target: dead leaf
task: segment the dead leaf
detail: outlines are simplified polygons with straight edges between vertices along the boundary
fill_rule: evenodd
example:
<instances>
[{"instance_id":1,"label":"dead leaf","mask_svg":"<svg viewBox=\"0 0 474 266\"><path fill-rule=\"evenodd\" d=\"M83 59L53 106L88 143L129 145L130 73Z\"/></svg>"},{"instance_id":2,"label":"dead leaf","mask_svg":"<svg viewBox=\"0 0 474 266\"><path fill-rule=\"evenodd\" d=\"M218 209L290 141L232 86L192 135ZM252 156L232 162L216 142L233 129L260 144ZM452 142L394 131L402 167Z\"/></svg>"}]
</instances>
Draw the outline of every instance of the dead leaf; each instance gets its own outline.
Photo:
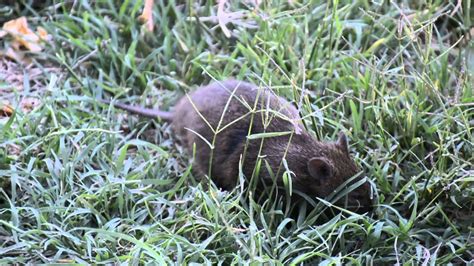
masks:
<instances>
[{"instance_id":1,"label":"dead leaf","mask_svg":"<svg viewBox=\"0 0 474 266\"><path fill-rule=\"evenodd\" d=\"M9 117L13 114L14 110L12 106L7 102L3 103L0 103L0 111L1 109L0 115L3 116Z\"/></svg>"},{"instance_id":2,"label":"dead leaf","mask_svg":"<svg viewBox=\"0 0 474 266\"><path fill-rule=\"evenodd\" d=\"M21 148L20 146L16 144L10 143L11 144L7 144L7 149L8 155L13 156L19 156L21 153Z\"/></svg>"},{"instance_id":3,"label":"dead leaf","mask_svg":"<svg viewBox=\"0 0 474 266\"><path fill-rule=\"evenodd\" d=\"M145 3L144 8L142 13L139 17L139 21L140 20L145 23L146 29L151 32L152 32L154 28L152 11L153 9L153 0L145 0Z\"/></svg>"},{"instance_id":4,"label":"dead leaf","mask_svg":"<svg viewBox=\"0 0 474 266\"><path fill-rule=\"evenodd\" d=\"M20 18L6 22L3 26L3 31L4 31L13 36L14 40L17 43L12 43L12 46L22 46L29 50L33 52L38 52L42 50L42 48L39 44L40 38L30 29L29 29L27 21L25 17L20 17Z\"/></svg>"},{"instance_id":5,"label":"dead leaf","mask_svg":"<svg viewBox=\"0 0 474 266\"><path fill-rule=\"evenodd\" d=\"M215 15L204 17L199 17L200 22L207 22L209 21L217 23L226 37L231 38L232 34L231 30L227 26L228 23L245 28L254 29L259 27L255 20L250 19L250 13L247 11L243 11L229 12L229 8L227 4L227 0L219 0L218 5L217 14ZM195 20L195 18L189 18L189 20Z\"/></svg>"},{"instance_id":6,"label":"dead leaf","mask_svg":"<svg viewBox=\"0 0 474 266\"><path fill-rule=\"evenodd\" d=\"M59 259L58 262L61 263L72 263L75 261L71 259Z\"/></svg>"},{"instance_id":7,"label":"dead leaf","mask_svg":"<svg viewBox=\"0 0 474 266\"><path fill-rule=\"evenodd\" d=\"M22 50L25 49L32 52L40 52L43 48L43 42L48 41L52 38L51 37L44 28L40 27L37 28L37 33L33 32L28 26L27 18L22 17L9 21L5 23L0 31L0 38L11 37L11 40L7 47L5 51L0 51L0 55L4 55L9 58L26 64L30 63L25 61L26 59L23 54Z\"/></svg>"},{"instance_id":8,"label":"dead leaf","mask_svg":"<svg viewBox=\"0 0 474 266\"><path fill-rule=\"evenodd\" d=\"M25 113L31 112L34 109L40 105L40 101L38 99L34 98L25 98L21 100L20 104L21 110Z\"/></svg>"},{"instance_id":9,"label":"dead leaf","mask_svg":"<svg viewBox=\"0 0 474 266\"><path fill-rule=\"evenodd\" d=\"M247 232L248 230L244 228L238 228L232 227L233 234L234 233L240 233Z\"/></svg>"},{"instance_id":10,"label":"dead leaf","mask_svg":"<svg viewBox=\"0 0 474 266\"><path fill-rule=\"evenodd\" d=\"M226 25L229 17L227 13L224 9L226 2L226 0L220 0L218 5L218 9L217 14L219 26L220 26L223 32L227 38L230 38L231 36L230 30L229 30Z\"/></svg>"},{"instance_id":11,"label":"dead leaf","mask_svg":"<svg viewBox=\"0 0 474 266\"><path fill-rule=\"evenodd\" d=\"M30 63L25 61L24 53L23 53L19 51L15 51L12 47L8 47L5 52L1 51L0 50L0 55L5 55L5 56L18 62L19 62Z\"/></svg>"},{"instance_id":12,"label":"dead leaf","mask_svg":"<svg viewBox=\"0 0 474 266\"><path fill-rule=\"evenodd\" d=\"M37 28L37 34L41 40L46 41L50 41L52 37L47 32L43 27L39 26Z\"/></svg>"}]
</instances>

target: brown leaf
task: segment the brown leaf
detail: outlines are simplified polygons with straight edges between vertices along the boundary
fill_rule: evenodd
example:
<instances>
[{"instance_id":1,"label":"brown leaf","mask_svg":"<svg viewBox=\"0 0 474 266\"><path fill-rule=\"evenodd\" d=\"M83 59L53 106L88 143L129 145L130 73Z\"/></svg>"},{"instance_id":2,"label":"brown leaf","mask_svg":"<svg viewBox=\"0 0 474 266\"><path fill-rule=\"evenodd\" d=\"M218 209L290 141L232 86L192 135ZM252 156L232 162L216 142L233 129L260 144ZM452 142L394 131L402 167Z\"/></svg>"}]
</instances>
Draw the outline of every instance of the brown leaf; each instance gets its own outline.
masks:
<instances>
[{"instance_id":1,"label":"brown leaf","mask_svg":"<svg viewBox=\"0 0 474 266\"><path fill-rule=\"evenodd\" d=\"M25 17L21 17L7 22L3 25L3 31L13 36L14 40L12 44L13 48L18 48L21 46L33 52L38 52L42 50L42 46L39 45L40 39L28 26L27 21Z\"/></svg>"},{"instance_id":2,"label":"brown leaf","mask_svg":"<svg viewBox=\"0 0 474 266\"><path fill-rule=\"evenodd\" d=\"M0 55L5 55L5 56L18 62L28 63L30 62L25 62L25 60L24 53L20 51L15 51L15 49L11 47L8 47L5 52L1 51L0 50ZM26 60L28 60L27 58Z\"/></svg>"},{"instance_id":3,"label":"brown leaf","mask_svg":"<svg viewBox=\"0 0 474 266\"><path fill-rule=\"evenodd\" d=\"M34 33L28 26L27 20L24 16L16 19L9 21L5 23L0 31L0 38L3 38L7 36L11 36L13 40L10 42L5 51L0 51L0 55L4 55L13 60L27 64L29 64L31 60L24 57L24 52L22 52L22 48L32 52L40 52L43 48L43 41L49 41L51 37L44 28L40 27L37 28L37 33Z\"/></svg>"},{"instance_id":4,"label":"brown leaf","mask_svg":"<svg viewBox=\"0 0 474 266\"><path fill-rule=\"evenodd\" d=\"M18 145L11 143L9 144L7 144L7 151L8 155L13 156L19 156L21 152L21 147Z\"/></svg>"},{"instance_id":5,"label":"brown leaf","mask_svg":"<svg viewBox=\"0 0 474 266\"><path fill-rule=\"evenodd\" d=\"M21 108L24 113L26 113L30 112L38 106L40 105L40 101L38 99L34 98L25 98L21 100L20 105Z\"/></svg>"},{"instance_id":6,"label":"brown leaf","mask_svg":"<svg viewBox=\"0 0 474 266\"><path fill-rule=\"evenodd\" d=\"M49 35L45 29L43 27L39 26L37 28L37 34L41 40L46 41L52 40L51 39L51 35Z\"/></svg>"},{"instance_id":7,"label":"brown leaf","mask_svg":"<svg viewBox=\"0 0 474 266\"><path fill-rule=\"evenodd\" d=\"M13 114L14 110L12 106L8 103L0 103L0 115L2 116L9 117Z\"/></svg>"},{"instance_id":8,"label":"brown leaf","mask_svg":"<svg viewBox=\"0 0 474 266\"><path fill-rule=\"evenodd\" d=\"M152 11L153 9L153 0L145 0L145 3L144 8L142 13L139 17L139 20L145 23L146 28L148 31L152 32L154 28Z\"/></svg>"}]
</instances>

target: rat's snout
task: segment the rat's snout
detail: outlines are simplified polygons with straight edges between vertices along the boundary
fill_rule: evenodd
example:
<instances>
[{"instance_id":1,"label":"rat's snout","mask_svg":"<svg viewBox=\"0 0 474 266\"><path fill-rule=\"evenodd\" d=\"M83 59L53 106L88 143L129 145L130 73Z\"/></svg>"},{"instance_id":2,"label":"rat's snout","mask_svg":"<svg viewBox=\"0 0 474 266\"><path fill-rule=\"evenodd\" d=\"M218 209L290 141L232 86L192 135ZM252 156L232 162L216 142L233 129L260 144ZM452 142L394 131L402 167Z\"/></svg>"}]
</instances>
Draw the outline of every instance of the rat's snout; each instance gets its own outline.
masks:
<instances>
[{"instance_id":1,"label":"rat's snout","mask_svg":"<svg viewBox=\"0 0 474 266\"><path fill-rule=\"evenodd\" d=\"M366 198L358 197L357 196L353 198L351 196L350 200L352 201L352 204L348 209L354 212L361 214L371 211L373 209L373 205L371 200Z\"/></svg>"},{"instance_id":2,"label":"rat's snout","mask_svg":"<svg viewBox=\"0 0 474 266\"><path fill-rule=\"evenodd\" d=\"M347 209L360 214L368 212L372 210L373 208L373 201L370 196L371 194L371 187L369 182L364 183L364 184L357 188L353 191L349 193L348 198L348 204Z\"/></svg>"}]
</instances>

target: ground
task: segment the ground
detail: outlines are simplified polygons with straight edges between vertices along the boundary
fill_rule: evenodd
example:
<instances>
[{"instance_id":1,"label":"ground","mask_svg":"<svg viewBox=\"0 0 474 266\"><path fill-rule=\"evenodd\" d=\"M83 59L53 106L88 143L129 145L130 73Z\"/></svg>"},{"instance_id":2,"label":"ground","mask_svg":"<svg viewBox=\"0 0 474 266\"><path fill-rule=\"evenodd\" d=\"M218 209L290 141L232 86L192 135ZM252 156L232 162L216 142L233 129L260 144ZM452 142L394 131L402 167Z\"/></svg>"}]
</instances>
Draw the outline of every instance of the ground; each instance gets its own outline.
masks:
<instances>
[{"instance_id":1,"label":"ground","mask_svg":"<svg viewBox=\"0 0 474 266\"><path fill-rule=\"evenodd\" d=\"M141 1L25 1L0 3L0 24L24 16L33 34L41 35L40 25L49 37L39 38L35 47L15 47L15 35L7 34L1 38L0 70L0 263L134 263L279 264L315 264L328 265L351 264L474 264L473 210L474 206L473 128L474 124L474 72L473 11L471 1L319 1L220 1L155 1L152 12L152 31L140 18L145 4ZM341 130L349 136L351 153L372 183L375 208L372 212L361 215L343 211L331 219L322 222L317 213L300 212L296 218L285 216L285 208L277 204L254 202L252 191L238 189L226 192L198 181L192 174L191 155L174 143L167 123L129 115L98 102L99 98L115 98L127 103L169 109L179 97L203 84L230 77L271 86L275 92L298 105L307 129L320 140L334 140Z\"/></svg>"}]
</instances>

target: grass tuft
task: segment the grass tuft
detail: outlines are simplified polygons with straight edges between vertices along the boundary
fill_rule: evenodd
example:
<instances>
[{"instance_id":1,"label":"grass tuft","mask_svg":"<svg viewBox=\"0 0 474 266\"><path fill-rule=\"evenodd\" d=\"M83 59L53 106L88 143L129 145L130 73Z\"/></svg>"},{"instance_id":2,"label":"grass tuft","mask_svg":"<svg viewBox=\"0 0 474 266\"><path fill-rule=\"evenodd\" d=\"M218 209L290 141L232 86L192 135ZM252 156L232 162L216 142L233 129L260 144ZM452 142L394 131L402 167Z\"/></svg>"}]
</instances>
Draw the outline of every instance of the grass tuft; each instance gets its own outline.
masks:
<instances>
[{"instance_id":1,"label":"grass tuft","mask_svg":"<svg viewBox=\"0 0 474 266\"><path fill-rule=\"evenodd\" d=\"M8 103L18 111L10 115L0 114L0 263L70 263L249 264L375 264L472 264L474 255L473 217L474 209L474 88L474 50L472 1L430 1L396 3L392 1L265 1L254 7L255 1L227 1L224 11L235 17L223 27L219 22L218 5L210 1L154 1L154 32L147 32L138 20L144 1L8 1L0 6L0 22L26 15L31 25L45 27L53 40L40 54L30 54L32 65L26 66L0 58L0 111ZM351 141L351 151L373 185L373 195L378 207L370 214L360 215L344 211L323 223L317 222L330 201L312 200L319 207L312 213L304 205L287 207L284 202L268 200L261 204L253 190L240 188L224 192L192 177L190 157L172 141L168 124L134 117L105 107L96 99L113 97L139 105L156 106L166 110L182 95L214 79L222 80L229 77L270 85L276 93L294 102L301 111L306 128L321 140L335 139L339 131L347 132ZM24 108L24 100L32 98L40 102L32 108ZM290 169L284 169L290 186ZM257 168L267 167L262 160ZM288 215L297 212L295 219Z\"/></svg>"}]
</instances>

